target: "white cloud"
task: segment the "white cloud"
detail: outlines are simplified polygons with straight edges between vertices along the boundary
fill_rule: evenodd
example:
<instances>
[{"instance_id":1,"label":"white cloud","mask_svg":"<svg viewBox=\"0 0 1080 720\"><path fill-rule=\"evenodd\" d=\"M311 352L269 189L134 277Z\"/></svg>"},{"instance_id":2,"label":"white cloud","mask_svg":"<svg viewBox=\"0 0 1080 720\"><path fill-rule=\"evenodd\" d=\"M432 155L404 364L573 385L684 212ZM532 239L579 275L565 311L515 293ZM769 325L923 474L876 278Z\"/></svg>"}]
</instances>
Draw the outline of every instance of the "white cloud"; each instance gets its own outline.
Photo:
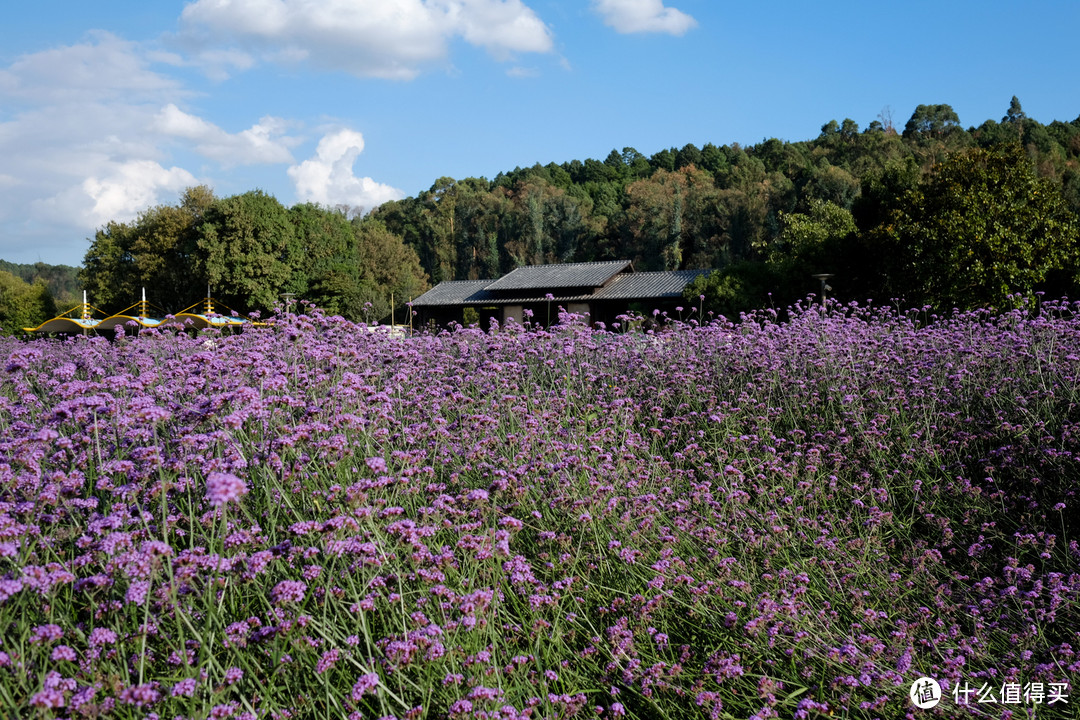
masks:
<instances>
[{"instance_id":1,"label":"white cloud","mask_svg":"<svg viewBox=\"0 0 1080 720\"><path fill-rule=\"evenodd\" d=\"M296 162L289 149L300 141L288 135L287 121L269 116L234 134L181 108L194 96L179 81L159 71L154 61L172 69L180 62L175 56L153 52L105 33L97 33L78 44L25 55L0 68L0 213L0 259L78 264L86 251L86 238L109 220L127 221L152 205L173 201L184 187L207 181L204 174L235 165L278 164L282 169ZM211 162L195 171L185 165L198 162L195 152Z\"/></svg>"},{"instance_id":2,"label":"white cloud","mask_svg":"<svg viewBox=\"0 0 1080 720\"><path fill-rule=\"evenodd\" d=\"M516 52L527 52L544 53L552 49L552 39L550 31L534 12L518 0L463 0L459 2L432 3L445 6L448 17L455 19L450 26L469 43L485 48L503 58L507 57Z\"/></svg>"},{"instance_id":3,"label":"white cloud","mask_svg":"<svg viewBox=\"0 0 1080 720\"><path fill-rule=\"evenodd\" d=\"M230 78L237 71L247 70L255 66L257 60L248 53L234 49L212 50L207 49L196 53L191 61L183 64L198 66L213 81L222 82Z\"/></svg>"},{"instance_id":4,"label":"white cloud","mask_svg":"<svg viewBox=\"0 0 1080 720\"><path fill-rule=\"evenodd\" d=\"M605 24L613 28L620 33L635 33L650 32L665 33L678 36L697 26L697 22L693 17L674 8L664 6L662 0L593 0L594 6L604 19Z\"/></svg>"},{"instance_id":5,"label":"white cloud","mask_svg":"<svg viewBox=\"0 0 1080 720\"><path fill-rule=\"evenodd\" d=\"M84 213L86 225L98 227L112 220L125 221L133 219L139 211L155 204L161 190L177 193L185 188L197 184L196 178L188 171L175 167L167 169L152 160L130 160L108 168L102 176L92 176L82 182L81 188L93 203Z\"/></svg>"},{"instance_id":6,"label":"white cloud","mask_svg":"<svg viewBox=\"0 0 1080 720\"><path fill-rule=\"evenodd\" d=\"M19 102L76 104L82 102L104 102L136 97L144 100L174 98L182 94L179 84L170 78L151 70L147 61L134 44L103 31L89 34L87 42L75 45L59 47L17 58L9 67L0 69L0 97L5 97L8 102Z\"/></svg>"},{"instance_id":7,"label":"white cloud","mask_svg":"<svg viewBox=\"0 0 1080 720\"><path fill-rule=\"evenodd\" d=\"M227 168L237 165L292 163L294 159L288 147L296 145L299 140L283 135L288 123L280 118L264 117L255 126L236 134L230 134L213 124L199 117L186 113L173 104L167 104L155 117L155 128L165 135L192 141L197 152Z\"/></svg>"},{"instance_id":8,"label":"white cloud","mask_svg":"<svg viewBox=\"0 0 1080 720\"><path fill-rule=\"evenodd\" d=\"M327 133L318 144L315 156L289 168L288 173L294 184L298 199L330 207L345 205L367 211L385 202L405 197L401 190L377 182L368 177L357 177L354 173L354 163L364 148L364 139L360 133L350 129L340 129Z\"/></svg>"},{"instance_id":9,"label":"white cloud","mask_svg":"<svg viewBox=\"0 0 1080 720\"><path fill-rule=\"evenodd\" d=\"M85 237L110 219L125 220L163 198L163 194L197 182L193 174L168 162L161 147L163 138L152 129L154 115L164 103L181 101L187 94L180 83L155 71L137 46L106 33L94 33L81 43L21 56L0 69L0 107L4 107L7 121L0 123L0 155L3 159L4 191L0 196L0 257L77 264L85 251Z\"/></svg>"},{"instance_id":10,"label":"white cloud","mask_svg":"<svg viewBox=\"0 0 1080 720\"><path fill-rule=\"evenodd\" d=\"M514 66L506 71L507 76L514 78L527 78L538 77L540 73L534 68L530 68L518 66Z\"/></svg>"},{"instance_id":11,"label":"white cloud","mask_svg":"<svg viewBox=\"0 0 1080 720\"><path fill-rule=\"evenodd\" d=\"M184 8L181 18L186 41L205 47L233 41L274 61L303 61L357 75L393 79L411 79L424 67L446 56L448 40L459 37L490 52L497 59L507 59L520 52L549 52L553 45L551 31L522 0L197 0ZM222 68L212 65L218 73Z\"/></svg>"}]
</instances>

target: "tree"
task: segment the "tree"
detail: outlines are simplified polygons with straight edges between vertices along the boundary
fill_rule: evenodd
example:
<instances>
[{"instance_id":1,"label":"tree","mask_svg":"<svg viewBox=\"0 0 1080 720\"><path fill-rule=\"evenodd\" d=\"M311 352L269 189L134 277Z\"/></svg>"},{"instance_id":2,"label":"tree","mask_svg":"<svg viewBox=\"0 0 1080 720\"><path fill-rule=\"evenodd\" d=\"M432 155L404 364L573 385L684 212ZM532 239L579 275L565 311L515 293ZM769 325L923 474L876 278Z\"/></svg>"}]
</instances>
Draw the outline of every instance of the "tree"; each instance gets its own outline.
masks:
<instances>
[{"instance_id":1,"label":"tree","mask_svg":"<svg viewBox=\"0 0 1080 720\"><path fill-rule=\"evenodd\" d=\"M237 311L274 308L283 292L295 292L306 287L308 279L302 276L301 250L287 211L273 196L257 190L217 201L207 209L200 230L196 263L198 274L207 279L215 295Z\"/></svg>"},{"instance_id":2,"label":"tree","mask_svg":"<svg viewBox=\"0 0 1080 720\"><path fill-rule=\"evenodd\" d=\"M838 135L840 130L840 126L834 118L822 126L820 131L819 140L828 140Z\"/></svg>"},{"instance_id":3,"label":"tree","mask_svg":"<svg viewBox=\"0 0 1080 720\"><path fill-rule=\"evenodd\" d=\"M625 248L625 256L635 261L635 265L642 269L671 270L708 265L713 253L720 254L716 210L718 195L710 174L691 165L674 172L659 170L650 178L629 184L626 191L626 218L629 241Z\"/></svg>"},{"instance_id":4,"label":"tree","mask_svg":"<svg viewBox=\"0 0 1080 720\"><path fill-rule=\"evenodd\" d=\"M749 310L768 306L773 299L773 294L785 288L784 280L779 277L774 266L767 263L742 260L705 275L701 275L684 288L683 295L691 306L697 306L699 302L704 310L717 313L730 318Z\"/></svg>"},{"instance_id":5,"label":"tree","mask_svg":"<svg viewBox=\"0 0 1080 720\"><path fill-rule=\"evenodd\" d=\"M81 287L79 283L79 269L68 265L52 265L40 261L32 264L21 264L0 260L0 270L9 272L23 281L32 285L39 281L44 283L54 298L57 306L65 310L74 306L81 302Z\"/></svg>"},{"instance_id":6,"label":"tree","mask_svg":"<svg viewBox=\"0 0 1080 720\"><path fill-rule=\"evenodd\" d=\"M513 219L517 230L506 241L504 246L513 266L574 261L584 238L591 233L589 218L592 203L588 196L581 197L572 195L538 178L532 178L515 186L510 198Z\"/></svg>"},{"instance_id":7,"label":"tree","mask_svg":"<svg viewBox=\"0 0 1080 720\"><path fill-rule=\"evenodd\" d=\"M951 132L961 129L958 116L950 105L943 104L935 105L918 105L905 127L903 136L908 139L916 139L922 137L930 137L939 139Z\"/></svg>"},{"instance_id":8,"label":"tree","mask_svg":"<svg viewBox=\"0 0 1080 720\"><path fill-rule=\"evenodd\" d=\"M139 287L140 279L137 275L133 254L136 227L125 223L110 222L96 232L84 258L82 269L79 274L81 284L95 305L117 311L131 303Z\"/></svg>"},{"instance_id":9,"label":"tree","mask_svg":"<svg viewBox=\"0 0 1080 720\"><path fill-rule=\"evenodd\" d=\"M332 211L311 203L297 204L288 210L288 218L293 228L297 245L301 252L295 257L298 267L293 267L292 291L330 313L340 313L344 311L343 296L348 294L355 283L354 273L351 267L354 241L354 232L346 212Z\"/></svg>"},{"instance_id":10,"label":"tree","mask_svg":"<svg viewBox=\"0 0 1080 720\"><path fill-rule=\"evenodd\" d=\"M675 169L681 169L690 166L695 166L700 167L702 163L702 151L692 143L688 143L676 153L675 164Z\"/></svg>"},{"instance_id":11,"label":"tree","mask_svg":"<svg viewBox=\"0 0 1080 720\"><path fill-rule=\"evenodd\" d=\"M624 161L623 155L613 148L605 159L604 164L609 168L613 174L611 180L621 180L625 179L628 169Z\"/></svg>"},{"instance_id":12,"label":"tree","mask_svg":"<svg viewBox=\"0 0 1080 720\"><path fill-rule=\"evenodd\" d=\"M212 192L206 185L185 189L178 206L158 206L143 213L137 222L132 245L132 253L139 286L150 289L155 303L175 312L190 303L192 294L206 279L196 274L196 258L198 247L199 228L207 211L216 200ZM134 302L136 297L129 297L126 304Z\"/></svg>"},{"instance_id":13,"label":"tree","mask_svg":"<svg viewBox=\"0 0 1080 720\"><path fill-rule=\"evenodd\" d=\"M352 319L381 319L389 316L393 308L400 310L409 300L422 294L428 287L427 277L421 267L417 254L403 243L400 237L388 231L385 225L377 220L366 219L354 221L354 244L353 265L356 271L356 281L353 289L343 300L346 316Z\"/></svg>"},{"instance_id":14,"label":"tree","mask_svg":"<svg viewBox=\"0 0 1080 720\"><path fill-rule=\"evenodd\" d=\"M782 229L763 259L756 261L739 261L700 277L684 290L684 297L695 304L704 295L704 308L731 317L739 313L769 304L785 306L817 290L811 279L813 273L846 271L846 244L855 235L856 227L851 213L838 205L823 200L812 200L808 213L779 213Z\"/></svg>"},{"instance_id":15,"label":"tree","mask_svg":"<svg viewBox=\"0 0 1080 720\"><path fill-rule=\"evenodd\" d=\"M810 174L810 179L804 189L804 196L811 200L824 200L835 204L847 209L851 207L859 191L859 183L852 174L841 168L827 163L814 169Z\"/></svg>"},{"instance_id":16,"label":"tree","mask_svg":"<svg viewBox=\"0 0 1080 720\"><path fill-rule=\"evenodd\" d=\"M633 147L624 147L622 151L622 160L627 169L627 173L630 180L639 179L646 177L652 172L652 168L647 158Z\"/></svg>"},{"instance_id":17,"label":"tree","mask_svg":"<svg viewBox=\"0 0 1080 720\"><path fill-rule=\"evenodd\" d=\"M1069 211L1057 187L1038 176L1022 150L1013 144L990 151L978 148L955 154L921 181L916 189L907 192L882 229L897 256L903 258L904 285L909 290L909 300L944 307L1005 306L1010 293L1030 292L1053 271L1075 272L1079 233L1076 215Z\"/></svg>"},{"instance_id":18,"label":"tree","mask_svg":"<svg viewBox=\"0 0 1080 720\"><path fill-rule=\"evenodd\" d=\"M42 280L31 284L7 271L0 271L0 332L6 335L22 335L23 328L36 326L56 315L57 310L51 294Z\"/></svg>"},{"instance_id":19,"label":"tree","mask_svg":"<svg viewBox=\"0 0 1080 720\"><path fill-rule=\"evenodd\" d=\"M720 191L718 204L719 222L723 228L722 241L722 261L727 262L745 259L759 259L779 230L778 212L794 209L795 195L793 182L781 172L768 172L763 162L757 156L743 159L727 176L728 186Z\"/></svg>"},{"instance_id":20,"label":"tree","mask_svg":"<svg viewBox=\"0 0 1080 720\"><path fill-rule=\"evenodd\" d=\"M716 176L726 172L729 168L727 158L721 150L715 145L711 143L706 143L701 150L701 167L713 175Z\"/></svg>"},{"instance_id":21,"label":"tree","mask_svg":"<svg viewBox=\"0 0 1080 720\"><path fill-rule=\"evenodd\" d=\"M840 240L856 232L856 227L852 214L844 207L826 200L815 199L810 202L809 213L781 213L782 230L772 250L770 261L775 263L787 261L799 257L818 260L822 249L831 241Z\"/></svg>"},{"instance_id":22,"label":"tree","mask_svg":"<svg viewBox=\"0 0 1080 720\"><path fill-rule=\"evenodd\" d=\"M893 136L898 135L893 118L893 112L891 106L885 105L878 115L875 122L879 124L882 130L886 135Z\"/></svg>"},{"instance_id":23,"label":"tree","mask_svg":"<svg viewBox=\"0 0 1080 720\"><path fill-rule=\"evenodd\" d=\"M886 163L882 168L866 173L862 180L859 194L852 206L852 211L858 226L864 232L885 224L890 215L895 209L900 198L918 186L921 176L919 167L912 156L901 160L893 160Z\"/></svg>"},{"instance_id":24,"label":"tree","mask_svg":"<svg viewBox=\"0 0 1080 720\"><path fill-rule=\"evenodd\" d=\"M661 170L674 171L677 152L674 148L660 150L649 158L649 162L654 170Z\"/></svg>"},{"instance_id":25,"label":"tree","mask_svg":"<svg viewBox=\"0 0 1080 720\"><path fill-rule=\"evenodd\" d=\"M500 276L500 247L508 238L510 221L509 204L505 189L501 187L491 188L487 181L479 178L467 178L457 183L456 220L457 263L454 277L459 280L470 279L494 278ZM549 175L561 181L565 175L567 184L575 188L565 170L559 166L548 165Z\"/></svg>"},{"instance_id":26,"label":"tree","mask_svg":"<svg viewBox=\"0 0 1080 720\"><path fill-rule=\"evenodd\" d=\"M186 189L178 206L161 205L144 210L132 223L111 222L97 232L87 252L79 278L94 304L111 312L128 307L137 301L143 288L149 289L149 299L169 312L177 312L191 302L207 279L197 269L198 241L204 214L215 201L211 190L204 185Z\"/></svg>"},{"instance_id":27,"label":"tree","mask_svg":"<svg viewBox=\"0 0 1080 720\"><path fill-rule=\"evenodd\" d=\"M457 181L450 177L439 178L422 197L423 207L423 228L422 237L424 241L420 252L436 281L451 280L456 278L457 248L455 237L456 227Z\"/></svg>"},{"instance_id":28,"label":"tree","mask_svg":"<svg viewBox=\"0 0 1080 720\"><path fill-rule=\"evenodd\" d=\"M1021 104L1015 94L1011 99L1010 104L1005 116L1002 120L1001 123L1019 124L1028 118L1022 109Z\"/></svg>"},{"instance_id":29,"label":"tree","mask_svg":"<svg viewBox=\"0 0 1080 720\"><path fill-rule=\"evenodd\" d=\"M859 131L858 124L853 120L849 118L845 118L842 123L840 129L840 135L843 140L848 143L853 142L857 136Z\"/></svg>"}]
</instances>

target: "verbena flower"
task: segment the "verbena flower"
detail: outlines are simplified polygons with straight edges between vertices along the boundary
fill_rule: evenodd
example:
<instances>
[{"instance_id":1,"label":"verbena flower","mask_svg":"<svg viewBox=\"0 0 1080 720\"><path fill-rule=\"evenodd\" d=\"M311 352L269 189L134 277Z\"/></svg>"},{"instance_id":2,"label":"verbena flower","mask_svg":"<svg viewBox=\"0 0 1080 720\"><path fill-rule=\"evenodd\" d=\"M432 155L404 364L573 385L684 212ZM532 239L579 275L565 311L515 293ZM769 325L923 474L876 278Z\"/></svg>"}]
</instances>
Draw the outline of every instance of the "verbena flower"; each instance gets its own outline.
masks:
<instances>
[{"instance_id":1,"label":"verbena flower","mask_svg":"<svg viewBox=\"0 0 1080 720\"><path fill-rule=\"evenodd\" d=\"M231 667L226 670L223 681L225 685L232 685L239 681L243 677L244 673L243 670L237 667Z\"/></svg>"},{"instance_id":2,"label":"verbena flower","mask_svg":"<svg viewBox=\"0 0 1080 720\"><path fill-rule=\"evenodd\" d=\"M278 583L271 592L271 598L275 605L280 605L290 603L298 603L303 600L307 590L307 585L303 582L286 580Z\"/></svg>"},{"instance_id":3,"label":"verbena flower","mask_svg":"<svg viewBox=\"0 0 1080 720\"><path fill-rule=\"evenodd\" d=\"M92 630L87 640L89 647L100 647L116 643L118 637L115 631L108 628L98 627Z\"/></svg>"},{"instance_id":4,"label":"verbena flower","mask_svg":"<svg viewBox=\"0 0 1080 720\"><path fill-rule=\"evenodd\" d=\"M54 689L45 689L31 696L30 703L32 707L43 709L52 709L63 708L65 704L63 693Z\"/></svg>"},{"instance_id":5,"label":"verbena flower","mask_svg":"<svg viewBox=\"0 0 1080 720\"><path fill-rule=\"evenodd\" d=\"M374 692L379 683L379 675L374 673L368 673L360 676L354 685L351 692L351 696L354 701L360 701L364 695Z\"/></svg>"},{"instance_id":6,"label":"verbena flower","mask_svg":"<svg viewBox=\"0 0 1080 720\"><path fill-rule=\"evenodd\" d=\"M248 492L247 484L240 478L230 473L212 472L207 476L206 487L206 498L213 507L220 507L237 501Z\"/></svg>"},{"instance_id":7,"label":"verbena flower","mask_svg":"<svg viewBox=\"0 0 1080 720\"><path fill-rule=\"evenodd\" d=\"M173 686L170 693L172 697L192 697L194 694L197 687L197 681L192 678L187 678L180 681Z\"/></svg>"},{"instance_id":8,"label":"verbena flower","mask_svg":"<svg viewBox=\"0 0 1080 720\"><path fill-rule=\"evenodd\" d=\"M66 645L57 645L50 655L50 659L55 662L63 660L73 662L77 660L77 654L73 649Z\"/></svg>"},{"instance_id":9,"label":"verbena flower","mask_svg":"<svg viewBox=\"0 0 1080 720\"><path fill-rule=\"evenodd\" d=\"M160 693L152 683L148 683L124 688L120 693L119 698L121 702L130 705L141 708L150 706L157 703L160 699Z\"/></svg>"}]
</instances>

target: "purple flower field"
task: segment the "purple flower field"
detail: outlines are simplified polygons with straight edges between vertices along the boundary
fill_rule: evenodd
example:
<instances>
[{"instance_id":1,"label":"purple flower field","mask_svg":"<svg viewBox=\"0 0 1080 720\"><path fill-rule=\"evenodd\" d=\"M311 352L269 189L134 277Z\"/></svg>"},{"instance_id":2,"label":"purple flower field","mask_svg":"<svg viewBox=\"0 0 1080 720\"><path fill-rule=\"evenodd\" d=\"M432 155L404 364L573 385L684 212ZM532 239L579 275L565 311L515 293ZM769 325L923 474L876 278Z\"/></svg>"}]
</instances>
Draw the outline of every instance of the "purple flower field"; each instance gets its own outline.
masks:
<instances>
[{"instance_id":1,"label":"purple flower field","mask_svg":"<svg viewBox=\"0 0 1080 720\"><path fill-rule=\"evenodd\" d=\"M149 332L119 339L0 341L0 716L36 718L484 718L788 718L1077 717L1080 704L1080 306L1035 304L1008 314L969 313L941 319L857 306L795 309L784 322L765 312L736 322L674 323L658 333L596 332L579 325L395 337L317 314L278 317L269 328L230 337ZM920 675L938 680L944 697L934 709L916 709L908 691Z\"/></svg>"}]
</instances>

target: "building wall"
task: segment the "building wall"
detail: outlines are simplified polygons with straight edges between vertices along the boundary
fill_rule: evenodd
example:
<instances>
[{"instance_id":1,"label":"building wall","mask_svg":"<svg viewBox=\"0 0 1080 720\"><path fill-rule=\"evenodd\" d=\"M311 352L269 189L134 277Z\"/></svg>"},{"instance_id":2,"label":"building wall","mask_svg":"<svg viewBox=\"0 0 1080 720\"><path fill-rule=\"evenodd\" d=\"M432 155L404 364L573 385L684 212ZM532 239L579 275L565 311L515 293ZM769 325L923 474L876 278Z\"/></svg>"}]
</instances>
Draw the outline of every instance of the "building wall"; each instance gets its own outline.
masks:
<instances>
[{"instance_id":1,"label":"building wall","mask_svg":"<svg viewBox=\"0 0 1080 720\"><path fill-rule=\"evenodd\" d=\"M591 316L591 307L589 303L568 303L566 309L568 313L582 316L589 315Z\"/></svg>"},{"instance_id":2,"label":"building wall","mask_svg":"<svg viewBox=\"0 0 1080 720\"><path fill-rule=\"evenodd\" d=\"M503 307L502 320L503 324L504 324L511 319L519 325L521 325L523 321L523 306L519 305L508 305Z\"/></svg>"}]
</instances>

